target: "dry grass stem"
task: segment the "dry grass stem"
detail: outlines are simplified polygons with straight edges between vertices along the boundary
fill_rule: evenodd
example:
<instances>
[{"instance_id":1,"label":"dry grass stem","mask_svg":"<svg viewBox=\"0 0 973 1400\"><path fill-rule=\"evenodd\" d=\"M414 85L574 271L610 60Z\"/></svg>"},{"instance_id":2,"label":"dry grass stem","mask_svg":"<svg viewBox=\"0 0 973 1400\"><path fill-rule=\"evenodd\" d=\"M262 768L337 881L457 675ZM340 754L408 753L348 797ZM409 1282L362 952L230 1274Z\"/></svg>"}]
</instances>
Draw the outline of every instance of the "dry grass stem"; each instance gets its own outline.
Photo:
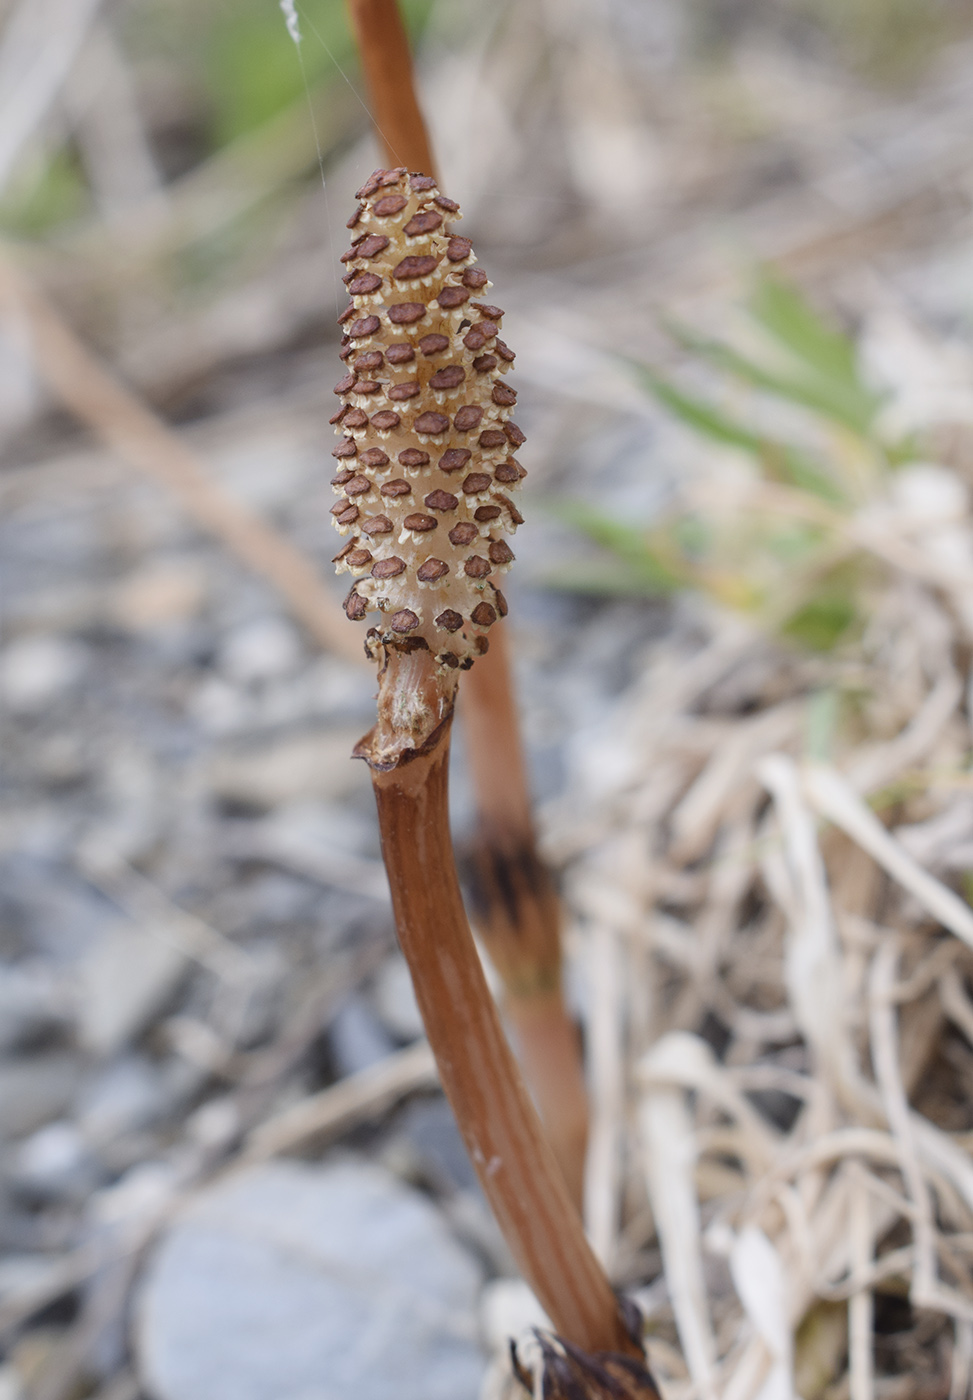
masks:
<instances>
[{"instance_id":1,"label":"dry grass stem","mask_svg":"<svg viewBox=\"0 0 973 1400\"><path fill-rule=\"evenodd\" d=\"M378 1116L400 1099L418 1090L434 1088L438 1083L438 1073L433 1055L427 1043L420 1042L388 1056L377 1064L347 1076L333 1085L290 1106L265 1120L249 1137L239 1160L239 1164L248 1164L293 1151L346 1130L352 1125Z\"/></svg>"},{"instance_id":2,"label":"dry grass stem","mask_svg":"<svg viewBox=\"0 0 973 1400\"><path fill-rule=\"evenodd\" d=\"M61 402L117 453L163 486L176 499L192 521L219 540L248 567L267 580L314 639L326 648L359 660L361 652L312 562L281 534L209 478L205 466L158 417L116 379L68 327L51 306L9 262L0 259L0 296L11 314L26 322L38 373Z\"/></svg>"},{"instance_id":3,"label":"dry grass stem","mask_svg":"<svg viewBox=\"0 0 973 1400\"><path fill-rule=\"evenodd\" d=\"M887 570L873 598L874 620L859 645L827 657L787 653L723 613L695 610L691 630L656 646L613 727L596 785L580 767L548 839L567 867L567 891L590 957L600 955L606 926L619 930L621 1015L646 1038L621 1104L610 1082L596 1105L598 1132L615 1133L622 1162L641 1159L642 1181L625 1178L619 1226L627 1248L660 1249L667 1297L651 1314L661 1349L648 1348L669 1400L756 1400L762 1396L969 1395L973 1199L969 1078L973 1064L973 915L958 886L969 866L969 617L962 587L946 582L934 531L891 500L885 506ZM828 688L843 720L809 756L807 734ZM967 507L949 526L968 540L973 522ZM793 514L790 493L761 507ZM872 525L852 520L852 533L870 541ZM679 1341L688 1374L664 1348ZM589 814L582 834L573 819L579 809Z\"/></svg>"}]
</instances>

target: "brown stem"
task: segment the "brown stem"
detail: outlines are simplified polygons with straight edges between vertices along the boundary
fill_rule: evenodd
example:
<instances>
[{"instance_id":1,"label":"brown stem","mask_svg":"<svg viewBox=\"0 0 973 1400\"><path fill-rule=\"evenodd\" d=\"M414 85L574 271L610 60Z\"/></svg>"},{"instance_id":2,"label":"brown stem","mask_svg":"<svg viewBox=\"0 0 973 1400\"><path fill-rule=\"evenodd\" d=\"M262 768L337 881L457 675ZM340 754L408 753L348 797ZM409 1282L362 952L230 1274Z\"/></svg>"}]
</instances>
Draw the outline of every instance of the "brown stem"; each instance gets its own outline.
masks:
<instances>
[{"instance_id":1,"label":"brown stem","mask_svg":"<svg viewBox=\"0 0 973 1400\"><path fill-rule=\"evenodd\" d=\"M627 1327L623 1312L585 1237L579 1217L507 1043L470 934L456 876L448 822L448 747L450 719L447 715L421 750L402 752L394 766L386 766L389 747L381 728L363 740L357 751L371 762L383 847L400 943L411 970L417 998L445 1090L485 1193L518 1264L561 1336L587 1351L610 1351L638 1358L641 1350ZM437 712L444 698L433 657L419 652L401 662L413 695L426 683L426 711ZM394 655L382 679L382 692L395 692L400 662ZM397 703L380 699L380 711L393 714Z\"/></svg>"},{"instance_id":2,"label":"brown stem","mask_svg":"<svg viewBox=\"0 0 973 1400\"><path fill-rule=\"evenodd\" d=\"M460 708L468 738L469 759L478 806L479 832L474 858L474 901L476 926L505 986L504 1009L518 1046L524 1070L570 1190L579 1210L583 1197L584 1168L588 1134L588 1103L578 1031L566 1008L563 992L559 901L550 874L538 855L513 692L505 632L492 628L488 656L479 659L462 686Z\"/></svg>"},{"instance_id":3,"label":"brown stem","mask_svg":"<svg viewBox=\"0 0 973 1400\"><path fill-rule=\"evenodd\" d=\"M461 705L480 826L474 860L477 878L477 928L505 986L505 1008L531 1086L574 1201L581 1210L588 1129L588 1105L579 1034L565 1006L561 984L560 905L549 873L538 855L508 651L506 624L499 622L491 629L489 653L480 659L464 682ZM414 90L412 58L396 0L347 0L371 100L375 129L389 163L436 175L432 148Z\"/></svg>"},{"instance_id":4,"label":"brown stem","mask_svg":"<svg viewBox=\"0 0 973 1400\"><path fill-rule=\"evenodd\" d=\"M373 123L390 167L404 166L411 171L436 174L428 135L414 89L411 55L397 0L347 0L370 96Z\"/></svg>"}]
</instances>

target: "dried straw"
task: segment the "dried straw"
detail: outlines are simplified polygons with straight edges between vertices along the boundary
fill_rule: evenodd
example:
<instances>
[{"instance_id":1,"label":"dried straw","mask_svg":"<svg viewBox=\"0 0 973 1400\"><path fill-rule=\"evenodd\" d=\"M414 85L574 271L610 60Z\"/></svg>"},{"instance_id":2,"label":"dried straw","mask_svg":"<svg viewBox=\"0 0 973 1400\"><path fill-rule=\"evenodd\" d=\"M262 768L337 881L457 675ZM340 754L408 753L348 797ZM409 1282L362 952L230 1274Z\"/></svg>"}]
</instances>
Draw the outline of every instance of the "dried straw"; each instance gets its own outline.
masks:
<instances>
[{"instance_id":1,"label":"dried straw","mask_svg":"<svg viewBox=\"0 0 973 1400\"><path fill-rule=\"evenodd\" d=\"M890 494L842 521L844 535L882 561L872 622L861 642L823 658L788 655L739 620L696 608L687 627L658 644L592 761L587 761L548 827L548 847L565 867L568 898L592 978L589 1035L594 1068L589 1224L600 1249L629 1278L661 1257L647 1351L669 1400L776 1400L973 1394L973 1125L973 914L956 883L970 863L970 617L963 568L947 577L937 531ZM851 717L832 734L826 761L807 755L806 739L822 688L833 690ZM795 515L797 493L759 486L761 509ZM948 527L973 542L969 508Z\"/></svg>"}]
</instances>

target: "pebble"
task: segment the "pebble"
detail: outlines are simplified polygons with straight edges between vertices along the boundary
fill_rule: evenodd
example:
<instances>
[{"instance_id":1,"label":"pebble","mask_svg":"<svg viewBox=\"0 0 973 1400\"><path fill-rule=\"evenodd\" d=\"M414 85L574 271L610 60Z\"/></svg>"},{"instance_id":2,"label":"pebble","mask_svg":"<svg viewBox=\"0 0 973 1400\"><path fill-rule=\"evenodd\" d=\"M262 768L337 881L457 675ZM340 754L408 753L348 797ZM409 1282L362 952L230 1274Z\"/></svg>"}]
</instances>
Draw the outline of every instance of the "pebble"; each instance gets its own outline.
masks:
<instances>
[{"instance_id":1,"label":"pebble","mask_svg":"<svg viewBox=\"0 0 973 1400\"><path fill-rule=\"evenodd\" d=\"M322 1165L282 1162L265 1165L205 1193L167 1233L149 1265L136 1307L136 1348L143 1385L152 1400L350 1400L477 1400L485 1362L475 1340L475 1304L482 1277L478 1263L452 1236L433 1204L379 1167L355 1158Z\"/></svg>"},{"instance_id":2,"label":"pebble","mask_svg":"<svg viewBox=\"0 0 973 1400\"><path fill-rule=\"evenodd\" d=\"M0 1140L18 1138L34 1131L63 1113L76 1091L81 1073L81 1065L78 1056L65 1052L53 1052L46 1054L0 1061Z\"/></svg>"},{"instance_id":3,"label":"pebble","mask_svg":"<svg viewBox=\"0 0 973 1400\"><path fill-rule=\"evenodd\" d=\"M287 802L320 797L338 798L368 788L369 782L366 766L351 759L352 748L361 736L360 729L329 727L315 733L293 736L236 753L217 754L208 766L205 778L213 794L225 800L269 809Z\"/></svg>"},{"instance_id":4,"label":"pebble","mask_svg":"<svg viewBox=\"0 0 973 1400\"><path fill-rule=\"evenodd\" d=\"M64 1027L64 1014L55 980L48 969L42 965L25 966L0 964L0 1052L33 1047Z\"/></svg>"},{"instance_id":5,"label":"pebble","mask_svg":"<svg viewBox=\"0 0 973 1400\"><path fill-rule=\"evenodd\" d=\"M76 1104L77 1123L84 1139L96 1149L134 1131L138 1131L154 1120L165 1106L165 1094L160 1072L153 1062L142 1056L130 1054L109 1063L100 1072L88 1078Z\"/></svg>"},{"instance_id":6,"label":"pebble","mask_svg":"<svg viewBox=\"0 0 973 1400\"><path fill-rule=\"evenodd\" d=\"M85 663L85 650L78 643L51 636L34 636L17 639L5 648L0 659L0 695L12 711L28 714L38 712L67 692L79 678Z\"/></svg>"},{"instance_id":7,"label":"pebble","mask_svg":"<svg viewBox=\"0 0 973 1400\"><path fill-rule=\"evenodd\" d=\"M391 1038L362 996L352 995L345 1000L332 1020L328 1035L331 1052L339 1075L344 1076L363 1070L385 1059L395 1048Z\"/></svg>"},{"instance_id":8,"label":"pebble","mask_svg":"<svg viewBox=\"0 0 973 1400\"><path fill-rule=\"evenodd\" d=\"M424 1027L415 996L407 963L401 954L394 954L383 962L374 980L373 997L377 1012L388 1030L398 1039L404 1042L414 1041L424 1035Z\"/></svg>"},{"instance_id":9,"label":"pebble","mask_svg":"<svg viewBox=\"0 0 973 1400\"><path fill-rule=\"evenodd\" d=\"M246 729L250 719L250 707L247 697L238 689L217 676L207 676L195 690L188 703L189 716L203 732L215 736L228 735Z\"/></svg>"},{"instance_id":10,"label":"pebble","mask_svg":"<svg viewBox=\"0 0 973 1400\"><path fill-rule=\"evenodd\" d=\"M300 663L302 651L300 640L295 628L281 618L265 618L248 622L233 631L222 646L219 656L219 667L233 683L244 684L269 680L291 673Z\"/></svg>"},{"instance_id":11,"label":"pebble","mask_svg":"<svg viewBox=\"0 0 973 1400\"><path fill-rule=\"evenodd\" d=\"M132 574L115 590L111 600L111 613L117 623L133 632L150 632L184 622L196 614L203 604L206 588L205 573L189 561L163 561L148 564Z\"/></svg>"},{"instance_id":12,"label":"pebble","mask_svg":"<svg viewBox=\"0 0 973 1400\"><path fill-rule=\"evenodd\" d=\"M46 1125L23 1141L13 1159L11 1175L14 1186L34 1200L80 1200L91 1190L97 1178L97 1167L77 1126L66 1120L59 1120Z\"/></svg>"},{"instance_id":13,"label":"pebble","mask_svg":"<svg viewBox=\"0 0 973 1400\"><path fill-rule=\"evenodd\" d=\"M86 1048L105 1055L115 1053L145 1028L172 994L189 966L187 956L167 938L164 931L133 925L118 925L107 931L81 962L79 969L80 994L77 1011L80 1037Z\"/></svg>"},{"instance_id":14,"label":"pebble","mask_svg":"<svg viewBox=\"0 0 973 1400\"><path fill-rule=\"evenodd\" d=\"M0 1400L24 1400L25 1395L19 1374L12 1366L2 1365L0 1369Z\"/></svg>"}]
</instances>

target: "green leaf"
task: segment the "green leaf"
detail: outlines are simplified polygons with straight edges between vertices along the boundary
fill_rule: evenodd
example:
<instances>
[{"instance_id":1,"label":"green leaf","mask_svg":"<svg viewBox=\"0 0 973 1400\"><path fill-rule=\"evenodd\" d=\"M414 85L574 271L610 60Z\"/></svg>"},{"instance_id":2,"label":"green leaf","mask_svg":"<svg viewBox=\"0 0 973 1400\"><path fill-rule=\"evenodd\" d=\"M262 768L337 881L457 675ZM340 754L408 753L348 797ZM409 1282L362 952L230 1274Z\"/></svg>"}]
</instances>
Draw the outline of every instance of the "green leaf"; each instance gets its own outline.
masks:
<instances>
[{"instance_id":1,"label":"green leaf","mask_svg":"<svg viewBox=\"0 0 973 1400\"><path fill-rule=\"evenodd\" d=\"M85 213L90 205L90 198L83 170L74 147L64 146L38 170L34 180L22 187L15 186L0 202L0 231L18 237L39 238Z\"/></svg>"},{"instance_id":2,"label":"green leaf","mask_svg":"<svg viewBox=\"0 0 973 1400\"><path fill-rule=\"evenodd\" d=\"M793 613L780 629L783 636L815 651L824 652L832 650L847 632L857 617L854 603L845 590L841 592L826 590L811 598Z\"/></svg>"},{"instance_id":3,"label":"green leaf","mask_svg":"<svg viewBox=\"0 0 973 1400\"><path fill-rule=\"evenodd\" d=\"M667 591L647 584L642 576L628 568L620 561L606 559L601 562L593 561L543 573L542 583L545 587L562 592L605 598L660 597Z\"/></svg>"},{"instance_id":4,"label":"green leaf","mask_svg":"<svg viewBox=\"0 0 973 1400\"><path fill-rule=\"evenodd\" d=\"M687 394L642 364L633 361L634 367L643 385L666 407L685 424L701 434L724 445L737 447L759 457L764 450L766 439L728 418L706 401Z\"/></svg>"},{"instance_id":5,"label":"green leaf","mask_svg":"<svg viewBox=\"0 0 973 1400\"><path fill-rule=\"evenodd\" d=\"M820 762L831 761L840 708L840 695L836 686L815 691L809 696L805 713L805 754L809 759Z\"/></svg>"},{"instance_id":6,"label":"green leaf","mask_svg":"<svg viewBox=\"0 0 973 1400\"><path fill-rule=\"evenodd\" d=\"M218 147L260 126L287 107L304 100L304 88L343 82L349 73L360 90L356 49L344 5L333 0L298 0L297 11L303 39L298 54L276 0L227 0L200 11L205 26L201 48L205 85L213 110L212 133ZM431 0L407 0L403 7L406 24L413 35L421 32L431 6ZM328 132L320 132L323 147L328 145Z\"/></svg>"},{"instance_id":7,"label":"green leaf","mask_svg":"<svg viewBox=\"0 0 973 1400\"><path fill-rule=\"evenodd\" d=\"M789 401L832 420L867 439L882 399L856 383L836 382L813 373L796 376L780 374L762 366L728 345L697 336L686 328L673 325L669 329L682 345L705 358L712 364L757 389Z\"/></svg>"},{"instance_id":8,"label":"green leaf","mask_svg":"<svg viewBox=\"0 0 973 1400\"><path fill-rule=\"evenodd\" d=\"M766 269L758 270L755 289L750 301L750 310L755 319L797 358L826 380L862 387L858 373L855 347L847 337L828 326L794 288Z\"/></svg>"},{"instance_id":9,"label":"green leaf","mask_svg":"<svg viewBox=\"0 0 973 1400\"><path fill-rule=\"evenodd\" d=\"M826 472L817 466L803 453L787 444L752 431L728 417L706 401L687 394L642 364L632 362L641 382L657 399L685 424L701 434L726 446L737 447L755 457L767 475L773 479L787 481L835 505L847 505L847 498Z\"/></svg>"},{"instance_id":10,"label":"green leaf","mask_svg":"<svg viewBox=\"0 0 973 1400\"><path fill-rule=\"evenodd\" d=\"M580 530L596 543L611 551L624 566L626 573L613 576L620 580L627 576L629 590L653 593L668 593L680 587L686 581L652 549L640 530L622 524L581 502L560 501L548 503L548 508L556 517Z\"/></svg>"}]
</instances>

